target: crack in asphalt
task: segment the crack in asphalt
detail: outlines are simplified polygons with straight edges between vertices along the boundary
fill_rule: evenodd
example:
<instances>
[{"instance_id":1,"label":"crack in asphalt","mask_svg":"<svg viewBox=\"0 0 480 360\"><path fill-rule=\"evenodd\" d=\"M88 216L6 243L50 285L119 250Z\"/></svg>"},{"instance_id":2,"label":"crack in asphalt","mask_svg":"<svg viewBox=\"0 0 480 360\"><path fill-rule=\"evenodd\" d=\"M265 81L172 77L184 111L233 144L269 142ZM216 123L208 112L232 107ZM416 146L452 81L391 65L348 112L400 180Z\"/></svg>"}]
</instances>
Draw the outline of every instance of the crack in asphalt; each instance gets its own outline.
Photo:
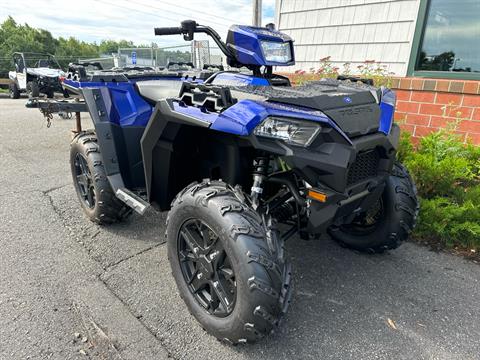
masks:
<instances>
[{"instance_id":1,"label":"crack in asphalt","mask_svg":"<svg viewBox=\"0 0 480 360\"><path fill-rule=\"evenodd\" d=\"M111 293L117 299L123 304L131 315L135 317L140 324L152 335L155 337L155 338L165 350L169 359L180 360L180 358L175 357L169 349L162 338L159 337L156 332L145 323L142 319L143 318L142 314L137 314L130 308L129 304L116 294L102 277L103 274L97 277ZM156 247L163 244L163 243L153 246Z\"/></svg>"},{"instance_id":2,"label":"crack in asphalt","mask_svg":"<svg viewBox=\"0 0 480 360\"><path fill-rule=\"evenodd\" d=\"M107 271L108 270L124 262L149 251L155 248L165 244L165 241L151 246L105 267L93 256L91 250L82 242L78 236L73 235L69 235L69 237L73 237L76 242L80 244L82 248L86 251L88 256L99 265L103 269L102 273L96 275L98 279L114 297L124 305L129 313L133 315L137 320L149 333L153 335L160 345L166 352L168 357L175 360L180 360L176 358L168 348L164 341L157 335L155 331L148 326L145 322L141 320L142 314L135 314L128 304L120 297L113 290L103 278ZM68 185L68 184L53 187L44 191L40 191L47 199L54 212L66 228L69 228L61 210L56 206L50 193L56 190L58 190ZM101 232L99 231L92 235L91 238L95 237Z\"/></svg>"},{"instance_id":3,"label":"crack in asphalt","mask_svg":"<svg viewBox=\"0 0 480 360\"><path fill-rule=\"evenodd\" d=\"M44 195L48 195L47 194L56 190L58 190L67 186L71 184L69 183L67 184L65 184L57 186L52 187L45 190L41 190L41 191Z\"/></svg>"},{"instance_id":4,"label":"crack in asphalt","mask_svg":"<svg viewBox=\"0 0 480 360\"><path fill-rule=\"evenodd\" d=\"M46 197L50 204L54 212L58 217L66 229L70 229L69 224L65 220L62 210L56 206L50 193L54 191L62 188L67 185L62 185L64 186L59 186L55 188L48 189L40 192ZM91 250L80 240L79 236L74 235L69 233L69 236L73 237L77 243L81 245L83 249L87 252L88 256L94 261L105 271L105 267L97 260L94 257Z\"/></svg>"},{"instance_id":5,"label":"crack in asphalt","mask_svg":"<svg viewBox=\"0 0 480 360\"><path fill-rule=\"evenodd\" d=\"M45 190L37 189L28 189L13 191L2 193L0 193L0 197L2 197L12 195L25 194L41 192L44 196L51 192L65 187L71 184L64 184L58 186L52 187Z\"/></svg>"},{"instance_id":6,"label":"crack in asphalt","mask_svg":"<svg viewBox=\"0 0 480 360\"><path fill-rule=\"evenodd\" d=\"M104 268L105 271L109 270L114 267L137 256L145 253L153 249L162 245L166 244L165 240L164 242L158 243L153 245L138 252L119 260L119 261L110 264ZM93 236L92 237L92 238L96 236L98 233Z\"/></svg>"}]
</instances>

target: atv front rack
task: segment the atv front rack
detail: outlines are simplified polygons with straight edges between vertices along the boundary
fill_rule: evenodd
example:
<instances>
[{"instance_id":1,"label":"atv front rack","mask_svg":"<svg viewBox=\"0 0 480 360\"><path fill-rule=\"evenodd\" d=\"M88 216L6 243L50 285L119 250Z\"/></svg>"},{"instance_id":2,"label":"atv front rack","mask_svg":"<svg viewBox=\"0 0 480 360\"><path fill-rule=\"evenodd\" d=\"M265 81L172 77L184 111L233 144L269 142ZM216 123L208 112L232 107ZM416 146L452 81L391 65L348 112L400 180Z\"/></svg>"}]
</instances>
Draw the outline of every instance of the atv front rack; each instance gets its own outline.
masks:
<instances>
[{"instance_id":1,"label":"atv front rack","mask_svg":"<svg viewBox=\"0 0 480 360\"><path fill-rule=\"evenodd\" d=\"M179 100L189 106L195 106L203 108L213 112L219 112L226 109L235 104L238 101L232 97L229 87L200 84L195 82L190 82L184 81L180 90Z\"/></svg>"},{"instance_id":2,"label":"atv front rack","mask_svg":"<svg viewBox=\"0 0 480 360\"><path fill-rule=\"evenodd\" d=\"M28 108L38 108L43 115L47 120L47 127L50 127L51 121L53 118L53 114L56 113L65 118L70 118L69 114L75 113L76 123L76 128L73 130L76 134L82 131L81 119L80 112L88 112L88 108L85 101L81 100L77 98L70 100L42 99L33 98L28 100L25 106Z\"/></svg>"}]
</instances>

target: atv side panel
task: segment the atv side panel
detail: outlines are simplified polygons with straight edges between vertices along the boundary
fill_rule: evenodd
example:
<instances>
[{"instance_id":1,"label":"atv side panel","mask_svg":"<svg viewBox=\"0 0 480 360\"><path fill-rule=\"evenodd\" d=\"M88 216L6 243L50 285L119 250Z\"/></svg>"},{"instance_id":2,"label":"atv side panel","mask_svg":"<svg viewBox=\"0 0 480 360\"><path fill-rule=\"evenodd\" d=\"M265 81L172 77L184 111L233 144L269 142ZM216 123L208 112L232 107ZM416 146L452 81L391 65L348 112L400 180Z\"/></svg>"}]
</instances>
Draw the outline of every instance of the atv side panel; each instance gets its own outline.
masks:
<instances>
[{"instance_id":1,"label":"atv side panel","mask_svg":"<svg viewBox=\"0 0 480 360\"><path fill-rule=\"evenodd\" d=\"M140 145L140 140L144 131L144 127L134 126L120 126L117 121L119 113L113 108L108 109L107 104L109 103L110 95L109 90L105 87L100 88L87 88L83 89L83 95L93 121L97 135L97 139L104 161L105 170L114 191L126 186L133 189L144 186L143 167Z\"/></svg>"}]
</instances>

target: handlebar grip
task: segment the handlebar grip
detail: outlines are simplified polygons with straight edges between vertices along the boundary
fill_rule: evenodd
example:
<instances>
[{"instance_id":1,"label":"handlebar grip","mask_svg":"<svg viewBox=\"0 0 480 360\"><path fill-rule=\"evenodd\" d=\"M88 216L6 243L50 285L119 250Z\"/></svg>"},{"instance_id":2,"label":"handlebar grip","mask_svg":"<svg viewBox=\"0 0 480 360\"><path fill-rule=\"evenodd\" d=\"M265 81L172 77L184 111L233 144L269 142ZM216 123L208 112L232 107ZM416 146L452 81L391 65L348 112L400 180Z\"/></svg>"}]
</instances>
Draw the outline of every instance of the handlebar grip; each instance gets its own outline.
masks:
<instances>
[{"instance_id":1,"label":"handlebar grip","mask_svg":"<svg viewBox=\"0 0 480 360\"><path fill-rule=\"evenodd\" d=\"M160 28L156 28L154 29L155 35L173 35L182 34L183 32L182 28L180 27L162 27Z\"/></svg>"}]
</instances>

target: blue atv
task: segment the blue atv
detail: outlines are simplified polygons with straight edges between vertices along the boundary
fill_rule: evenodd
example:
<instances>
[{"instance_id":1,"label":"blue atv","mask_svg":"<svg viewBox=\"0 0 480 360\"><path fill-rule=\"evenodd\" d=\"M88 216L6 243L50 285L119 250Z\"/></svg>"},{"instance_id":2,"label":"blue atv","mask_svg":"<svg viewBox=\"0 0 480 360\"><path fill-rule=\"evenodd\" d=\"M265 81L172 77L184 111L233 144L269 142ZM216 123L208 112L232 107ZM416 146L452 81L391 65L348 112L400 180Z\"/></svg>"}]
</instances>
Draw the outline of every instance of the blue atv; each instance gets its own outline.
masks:
<instances>
[{"instance_id":1,"label":"blue atv","mask_svg":"<svg viewBox=\"0 0 480 360\"><path fill-rule=\"evenodd\" d=\"M151 205L161 211L169 211L166 227L169 260L178 289L189 310L207 331L219 339L232 344L255 341L274 330L287 309L292 294L291 269L284 252L284 242L296 233L303 239L317 238L322 234L328 234L342 245L365 252L378 253L398 247L414 227L418 211L415 185L405 168L395 160L400 128L393 122L395 96L393 92L355 79L337 80L325 79L293 88L288 78L274 73L272 67L294 65L293 39L269 26L262 28L235 25L230 28L225 44L214 30L191 21L183 21L180 27L154 29L156 35L182 34L187 41L193 40L195 32L209 34L224 53L229 66L243 71L217 71L207 74L202 70L177 71L139 68L87 71L80 66L72 69L62 84L67 90L81 95L82 101L31 101L28 106L41 108L46 113L57 110L77 112L77 132L71 145L71 170L76 191L84 212L94 223L105 224L123 220L134 210L141 214ZM89 111L95 130L82 131L78 113Z\"/></svg>"}]
</instances>

